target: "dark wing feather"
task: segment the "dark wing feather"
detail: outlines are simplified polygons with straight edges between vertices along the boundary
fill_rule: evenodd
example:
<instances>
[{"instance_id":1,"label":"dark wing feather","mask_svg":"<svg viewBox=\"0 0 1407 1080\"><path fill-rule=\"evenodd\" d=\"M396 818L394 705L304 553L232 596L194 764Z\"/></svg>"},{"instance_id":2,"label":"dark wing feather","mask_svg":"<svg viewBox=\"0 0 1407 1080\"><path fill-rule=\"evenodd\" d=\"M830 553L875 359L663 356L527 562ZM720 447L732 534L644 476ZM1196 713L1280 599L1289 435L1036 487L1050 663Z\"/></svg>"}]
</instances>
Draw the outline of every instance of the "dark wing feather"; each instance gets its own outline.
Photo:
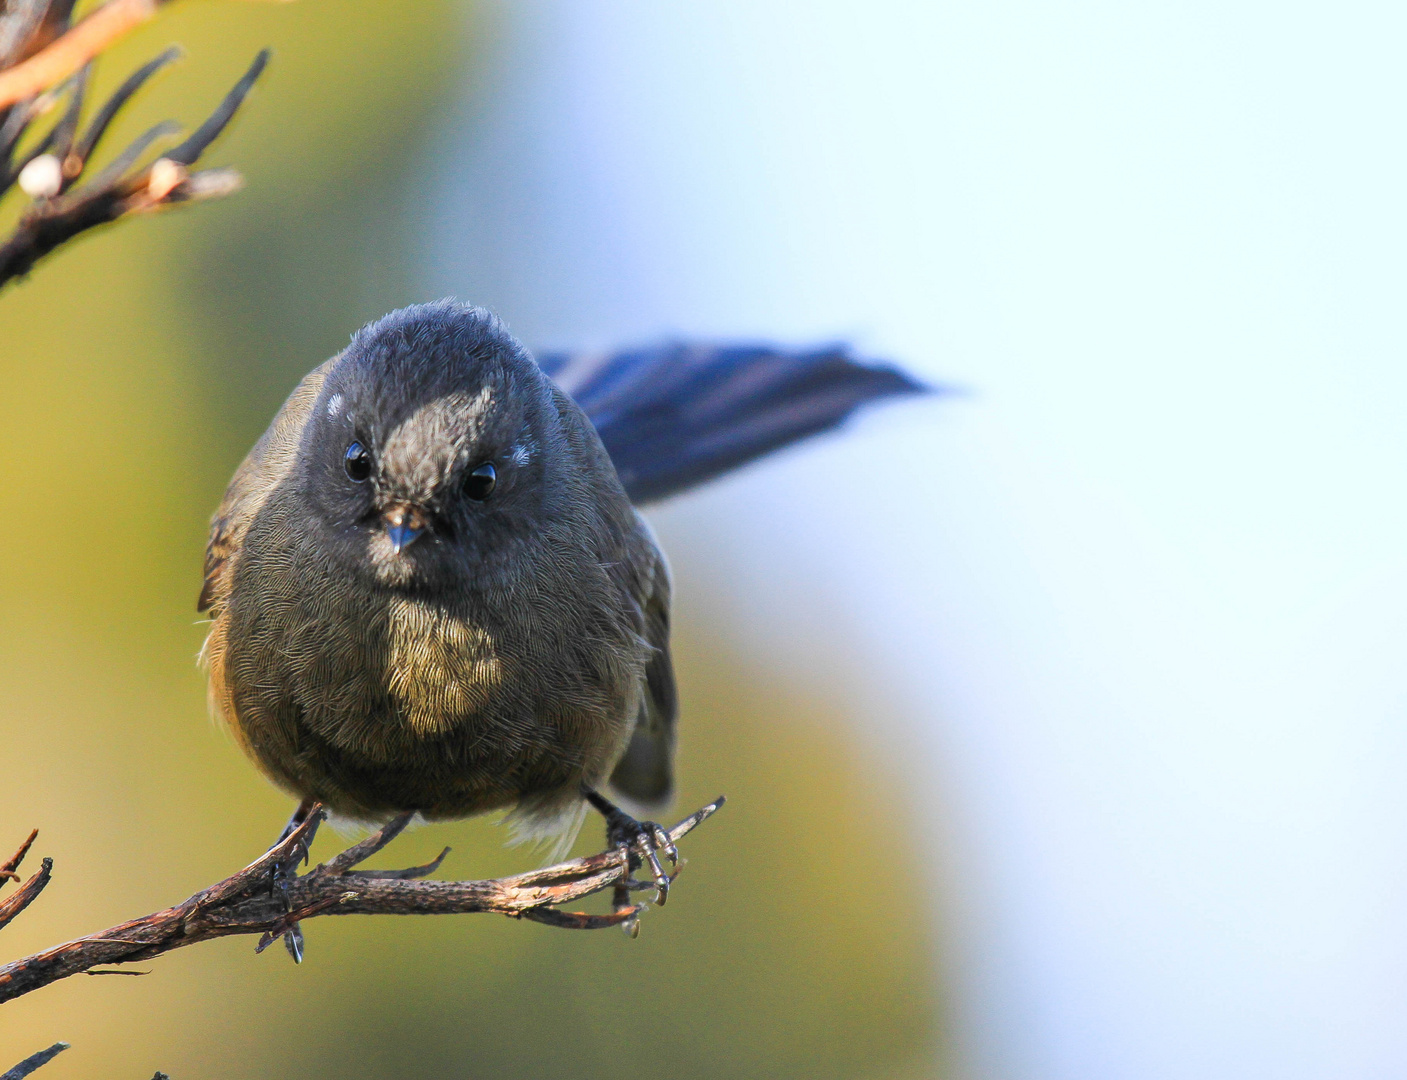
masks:
<instances>
[{"instance_id":1,"label":"dark wing feather","mask_svg":"<svg viewBox=\"0 0 1407 1080\"><path fill-rule=\"evenodd\" d=\"M669 644L670 581L666 564L652 543L655 557L648 595L643 605L644 636L654 650L646 669L646 684L632 737L611 778L612 787L646 808L661 807L669 801L673 790L673 761L678 702Z\"/></svg>"},{"instance_id":2,"label":"dark wing feather","mask_svg":"<svg viewBox=\"0 0 1407 1080\"><path fill-rule=\"evenodd\" d=\"M858 363L843 346L792 352L766 346L670 345L601 354L548 354L538 362L582 408L594 423L630 497L637 505L668 497L804 438L834 428L865 403L885 397L923 393L929 389L895 368Z\"/></svg>"}]
</instances>

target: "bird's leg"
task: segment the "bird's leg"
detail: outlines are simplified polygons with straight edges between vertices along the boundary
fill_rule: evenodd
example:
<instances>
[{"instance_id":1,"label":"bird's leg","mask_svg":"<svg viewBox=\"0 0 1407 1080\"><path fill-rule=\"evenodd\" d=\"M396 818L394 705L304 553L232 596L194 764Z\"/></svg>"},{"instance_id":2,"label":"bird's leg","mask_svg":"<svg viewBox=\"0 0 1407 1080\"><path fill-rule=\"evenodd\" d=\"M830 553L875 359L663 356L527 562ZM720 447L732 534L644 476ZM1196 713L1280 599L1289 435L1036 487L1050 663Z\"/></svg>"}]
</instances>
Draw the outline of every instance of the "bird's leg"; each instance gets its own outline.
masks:
<instances>
[{"instance_id":1,"label":"bird's leg","mask_svg":"<svg viewBox=\"0 0 1407 1080\"><path fill-rule=\"evenodd\" d=\"M629 902L630 872L647 861L657 893L657 903L662 906L666 902L672 875L665 872L658 857L661 852L670 860L672 867L678 868L678 852L666 829L651 821L638 821L623 811L590 787L582 784L582 796L605 817L607 844L623 852L626 862L626 875L616 887L615 900L618 907Z\"/></svg>"},{"instance_id":2,"label":"bird's leg","mask_svg":"<svg viewBox=\"0 0 1407 1080\"><path fill-rule=\"evenodd\" d=\"M289 860L275 864L271 873L271 889L281 897L286 911L292 909L289 896L290 878L295 875L298 864L308 861L310 848L319 825L315 822L297 850ZM304 942L299 924L295 922L290 925L283 938L285 946L295 963L302 963ZM290 818L274 847L286 840L307 818L313 805L313 799L304 799Z\"/></svg>"}]
</instances>

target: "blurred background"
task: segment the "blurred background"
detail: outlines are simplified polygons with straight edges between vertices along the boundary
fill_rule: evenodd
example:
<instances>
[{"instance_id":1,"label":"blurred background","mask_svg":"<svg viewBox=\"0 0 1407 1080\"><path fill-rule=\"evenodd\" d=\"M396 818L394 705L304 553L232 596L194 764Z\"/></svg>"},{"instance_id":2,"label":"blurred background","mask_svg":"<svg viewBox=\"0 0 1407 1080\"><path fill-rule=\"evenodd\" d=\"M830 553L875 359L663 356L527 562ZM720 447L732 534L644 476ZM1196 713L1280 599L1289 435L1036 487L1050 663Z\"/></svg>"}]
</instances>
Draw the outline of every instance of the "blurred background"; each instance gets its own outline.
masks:
<instances>
[{"instance_id":1,"label":"blurred background","mask_svg":"<svg viewBox=\"0 0 1407 1080\"><path fill-rule=\"evenodd\" d=\"M301 1L288 6L179 3L103 61L106 85L174 40L190 57L145 94L111 144L170 114L195 122L265 43L276 61L210 163L236 163L250 182L237 198L85 237L0 298L0 486L12 526L0 531L0 823L56 859L55 884L3 937L7 959L178 900L262 851L289 809L205 716L194 610L206 521L233 468L295 381L363 322L403 303L451 294L494 307L533 348L595 347L689 336L808 343L839 338L965 393L872 410L840 436L793 450L652 513L677 574L677 647L683 697L680 812L722 791L730 806L689 841L690 870L635 943L480 917L313 921L303 967L237 938L157 959L144 979L74 978L8 1005L0 1019L0 1062L62 1039L75 1043L43 1076L610 1076L644 1068L679 1077L1397 1077L1407 1070L1407 793L1407 567L1404 284L1403 12L1382 4L831 4ZM524 868L492 822L420 829L390 853L408 863L454 845L445 873L475 878Z\"/></svg>"}]
</instances>

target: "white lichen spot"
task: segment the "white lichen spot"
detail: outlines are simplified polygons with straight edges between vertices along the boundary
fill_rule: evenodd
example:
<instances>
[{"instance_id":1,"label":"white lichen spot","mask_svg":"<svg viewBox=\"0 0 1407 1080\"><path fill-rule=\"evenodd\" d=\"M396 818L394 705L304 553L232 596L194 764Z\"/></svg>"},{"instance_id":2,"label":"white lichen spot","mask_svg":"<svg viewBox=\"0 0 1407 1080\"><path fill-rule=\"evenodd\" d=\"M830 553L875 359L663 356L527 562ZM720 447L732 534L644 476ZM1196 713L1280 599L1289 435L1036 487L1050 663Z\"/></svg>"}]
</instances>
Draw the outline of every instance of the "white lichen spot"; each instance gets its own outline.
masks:
<instances>
[{"instance_id":1,"label":"white lichen spot","mask_svg":"<svg viewBox=\"0 0 1407 1080\"><path fill-rule=\"evenodd\" d=\"M161 158L152 164L149 171L148 185L148 196L154 201L164 200L189 175L187 169L179 163L166 158Z\"/></svg>"},{"instance_id":2,"label":"white lichen spot","mask_svg":"<svg viewBox=\"0 0 1407 1080\"><path fill-rule=\"evenodd\" d=\"M26 164L18 176L18 183L21 189L33 199L52 198L62 190L63 177L61 163L55 155L46 153L36 157Z\"/></svg>"}]
</instances>

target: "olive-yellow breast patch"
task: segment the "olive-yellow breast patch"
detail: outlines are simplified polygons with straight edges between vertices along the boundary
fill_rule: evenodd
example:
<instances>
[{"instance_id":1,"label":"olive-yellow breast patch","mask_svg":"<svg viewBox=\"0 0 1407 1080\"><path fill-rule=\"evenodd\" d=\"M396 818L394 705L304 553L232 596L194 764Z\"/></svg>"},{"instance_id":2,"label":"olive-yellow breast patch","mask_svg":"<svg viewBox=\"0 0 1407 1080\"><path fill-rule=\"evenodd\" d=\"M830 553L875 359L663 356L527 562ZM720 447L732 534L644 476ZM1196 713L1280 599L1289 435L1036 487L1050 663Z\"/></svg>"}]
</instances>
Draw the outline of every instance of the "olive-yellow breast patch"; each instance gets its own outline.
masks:
<instances>
[{"instance_id":1,"label":"olive-yellow breast patch","mask_svg":"<svg viewBox=\"0 0 1407 1080\"><path fill-rule=\"evenodd\" d=\"M397 597L389 604L387 686L406 723L419 735L438 736L484 708L502 679L502 666L492 637L483 629L436 606Z\"/></svg>"}]
</instances>

